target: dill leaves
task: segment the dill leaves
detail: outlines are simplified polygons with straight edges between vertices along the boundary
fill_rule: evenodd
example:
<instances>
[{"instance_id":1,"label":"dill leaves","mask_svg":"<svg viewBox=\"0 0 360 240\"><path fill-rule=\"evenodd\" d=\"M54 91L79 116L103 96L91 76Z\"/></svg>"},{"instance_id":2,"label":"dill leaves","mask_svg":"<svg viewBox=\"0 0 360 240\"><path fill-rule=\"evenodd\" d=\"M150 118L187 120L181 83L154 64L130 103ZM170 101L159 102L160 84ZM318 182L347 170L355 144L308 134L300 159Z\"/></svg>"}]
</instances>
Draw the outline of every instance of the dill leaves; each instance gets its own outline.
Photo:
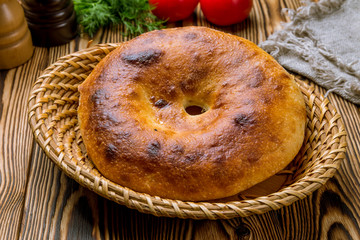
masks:
<instances>
[{"instance_id":1,"label":"dill leaves","mask_svg":"<svg viewBox=\"0 0 360 240\"><path fill-rule=\"evenodd\" d=\"M74 4L74 8L77 15L77 22L81 25L84 32L88 33L91 38L97 32L99 28L111 25L124 24L128 34L137 35L149 31L161 28L164 21L160 20L154 15L151 13L152 7L149 5L148 0L73 0Z\"/></svg>"}]
</instances>

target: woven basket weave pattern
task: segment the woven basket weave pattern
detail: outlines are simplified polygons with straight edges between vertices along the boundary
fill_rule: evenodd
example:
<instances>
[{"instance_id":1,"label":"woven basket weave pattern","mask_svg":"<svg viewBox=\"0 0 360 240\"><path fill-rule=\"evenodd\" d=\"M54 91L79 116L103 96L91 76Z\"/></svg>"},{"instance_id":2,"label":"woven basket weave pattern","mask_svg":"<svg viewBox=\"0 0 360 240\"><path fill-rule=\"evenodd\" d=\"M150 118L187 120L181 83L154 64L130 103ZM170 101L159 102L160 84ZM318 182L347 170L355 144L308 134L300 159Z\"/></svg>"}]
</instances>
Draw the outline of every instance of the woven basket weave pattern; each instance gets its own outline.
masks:
<instances>
[{"instance_id":1,"label":"woven basket weave pattern","mask_svg":"<svg viewBox=\"0 0 360 240\"><path fill-rule=\"evenodd\" d=\"M267 196L228 202L223 201L201 202L186 202L164 199L133 191L112 182L101 176L92 163L87 157L80 133L77 117L77 111L79 96L77 89L80 83L84 81L98 62L119 45L115 44L102 44L63 57L46 69L42 76L40 76L35 84L29 100L29 121L36 140L44 150L47 155L69 176L81 184L101 195L116 202L138 210L142 212L160 216L200 219L226 219L236 217L243 217L279 209L307 196L317 189L333 176L345 155L346 143L346 133L340 117L333 106L316 91L314 85L299 81L298 82L307 106L307 115L308 119L304 144L300 152L290 166L294 171L286 185L280 190Z\"/></svg>"}]
</instances>

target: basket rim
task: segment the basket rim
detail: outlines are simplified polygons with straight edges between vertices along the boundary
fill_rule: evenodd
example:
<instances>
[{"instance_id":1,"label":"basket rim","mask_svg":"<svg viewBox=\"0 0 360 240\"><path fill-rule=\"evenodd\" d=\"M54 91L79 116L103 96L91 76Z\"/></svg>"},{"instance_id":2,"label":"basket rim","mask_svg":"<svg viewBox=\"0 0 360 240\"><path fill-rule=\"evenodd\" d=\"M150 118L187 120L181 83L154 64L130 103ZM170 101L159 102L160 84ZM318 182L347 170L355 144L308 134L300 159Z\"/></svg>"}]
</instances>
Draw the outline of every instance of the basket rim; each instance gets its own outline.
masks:
<instances>
[{"instance_id":1,"label":"basket rim","mask_svg":"<svg viewBox=\"0 0 360 240\"><path fill-rule=\"evenodd\" d=\"M41 128L45 123L46 115L37 120L36 111L42 104L37 97L43 91L40 87L46 79L53 79L62 74L69 79L64 83L60 82L60 88L77 90L77 85L72 84L71 80L76 78L79 80L85 77L77 74L77 69L82 68L91 70L96 62L101 60L100 55L106 55L121 44L109 44L99 44L67 55L60 58L46 69L33 85L28 102L28 120L36 141L53 162L72 179L100 195L113 201L144 213L149 213L158 216L200 219L227 219L237 217L244 217L256 214L261 214L273 210L278 210L310 195L335 174L345 156L346 148L346 131L340 115L332 104L319 93L314 90L314 86L303 81L296 80L303 94L311 105L327 109L327 111L320 110L319 116L321 121L328 118L337 124L329 130L336 132L329 137L340 146L326 153L333 158L332 164L321 165L322 171L315 176L307 176L285 187L274 193L252 199L226 202L197 202L166 199L135 191L119 185L103 177L96 176L91 173L91 169L87 169L67 159L63 151L49 135ZM69 75L61 69L68 68L75 74ZM308 114L315 114L316 109L310 109ZM57 81L55 85L59 85Z\"/></svg>"}]
</instances>

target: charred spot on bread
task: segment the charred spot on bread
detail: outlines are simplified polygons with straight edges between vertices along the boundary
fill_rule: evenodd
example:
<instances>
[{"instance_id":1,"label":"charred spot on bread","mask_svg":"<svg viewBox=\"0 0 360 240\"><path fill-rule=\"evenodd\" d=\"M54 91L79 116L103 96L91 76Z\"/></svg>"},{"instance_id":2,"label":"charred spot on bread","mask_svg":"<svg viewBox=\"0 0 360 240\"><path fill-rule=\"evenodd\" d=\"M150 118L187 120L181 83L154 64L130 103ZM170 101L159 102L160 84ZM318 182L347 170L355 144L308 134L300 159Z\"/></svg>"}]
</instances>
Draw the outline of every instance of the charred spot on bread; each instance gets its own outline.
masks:
<instances>
[{"instance_id":1,"label":"charred spot on bread","mask_svg":"<svg viewBox=\"0 0 360 240\"><path fill-rule=\"evenodd\" d=\"M255 113L251 112L252 113L239 113L239 114L235 116L234 121L235 125L243 129L245 128L249 128L249 127L254 125L256 122Z\"/></svg>"},{"instance_id":2,"label":"charred spot on bread","mask_svg":"<svg viewBox=\"0 0 360 240\"><path fill-rule=\"evenodd\" d=\"M110 144L107 145L105 151L105 156L107 160L112 161L117 158L118 150L116 146L110 143Z\"/></svg>"},{"instance_id":3,"label":"charred spot on bread","mask_svg":"<svg viewBox=\"0 0 360 240\"><path fill-rule=\"evenodd\" d=\"M192 163L196 161L200 156L201 155L197 152L193 153L190 153L186 155L185 154L184 161L185 162L188 164L188 163Z\"/></svg>"},{"instance_id":4,"label":"charred spot on bread","mask_svg":"<svg viewBox=\"0 0 360 240\"><path fill-rule=\"evenodd\" d=\"M159 154L161 147L161 143L160 145L159 141L155 140L148 144L147 151L148 155L152 158L157 157Z\"/></svg>"},{"instance_id":5,"label":"charred spot on bread","mask_svg":"<svg viewBox=\"0 0 360 240\"><path fill-rule=\"evenodd\" d=\"M167 104L168 106L168 102L167 101L163 99L161 99L157 100L154 104L157 108L162 108L166 106Z\"/></svg>"},{"instance_id":6,"label":"charred spot on bread","mask_svg":"<svg viewBox=\"0 0 360 240\"><path fill-rule=\"evenodd\" d=\"M184 153L184 149L183 146L177 144L173 146L172 147L171 151L176 154L179 154L180 155Z\"/></svg>"},{"instance_id":7,"label":"charred spot on bread","mask_svg":"<svg viewBox=\"0 0 360 240\"><path fill-rule=\"evenodd\" d=\"M95 131L100 133L103 132L109 131L112 127L120 125L123 122L117 118L114 114L114 113L110 111L106 112L99 113L95 110L90 113L90 122L97 122L97 124L93 125Z\"/></svg>"},{"instance_id":8,"label":"charred spot on bread","mask_svg":"<svg viewBox=\"0 0 360 240\"><path fill-rule=\"evenodd\" d=\"M122 55L122 59L126 62L133 65L144 65L146 66L156 62L159 61L159 60L163 53L160 49L154 49L150 48L140 52L130 53L125 53Z\"/></svg>"}]
</instances>

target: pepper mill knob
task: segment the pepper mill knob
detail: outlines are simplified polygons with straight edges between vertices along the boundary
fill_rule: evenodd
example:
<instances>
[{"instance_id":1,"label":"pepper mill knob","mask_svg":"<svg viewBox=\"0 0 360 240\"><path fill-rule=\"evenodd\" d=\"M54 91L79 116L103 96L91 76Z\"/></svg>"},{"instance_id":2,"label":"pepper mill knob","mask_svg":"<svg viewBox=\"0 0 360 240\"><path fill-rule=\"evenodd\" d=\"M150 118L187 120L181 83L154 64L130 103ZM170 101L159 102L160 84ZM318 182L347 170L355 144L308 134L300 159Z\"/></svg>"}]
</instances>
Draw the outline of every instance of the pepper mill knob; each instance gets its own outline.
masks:
<instances>
[{"instance_id":1,"label":"pepper mill knob","mask_svg":"<svg viewBox=\"0 0 360 240\"><path fill-rule=\"evenodd\" d=\"M70 41L75 37L77 30L76 18L73 4L71 0L21 0L31 33L34 45L39 46L46 46L46 47L64 44Z\"/></svg>"},{"instance_id":2,"label":"pepper mill knob","mask_svg":"<svg viewBox=\"0 0 360 240\"><path fill-rule=\"evenodd\" d=\"M9 69L17 66L22 64L28 60L32 55L33 51L33 47L31 39L31 35L29 31L27 23L26 23L23 10L19 3L15 0L0 0L0 69Z\"/></svg>"}]
</instances>

